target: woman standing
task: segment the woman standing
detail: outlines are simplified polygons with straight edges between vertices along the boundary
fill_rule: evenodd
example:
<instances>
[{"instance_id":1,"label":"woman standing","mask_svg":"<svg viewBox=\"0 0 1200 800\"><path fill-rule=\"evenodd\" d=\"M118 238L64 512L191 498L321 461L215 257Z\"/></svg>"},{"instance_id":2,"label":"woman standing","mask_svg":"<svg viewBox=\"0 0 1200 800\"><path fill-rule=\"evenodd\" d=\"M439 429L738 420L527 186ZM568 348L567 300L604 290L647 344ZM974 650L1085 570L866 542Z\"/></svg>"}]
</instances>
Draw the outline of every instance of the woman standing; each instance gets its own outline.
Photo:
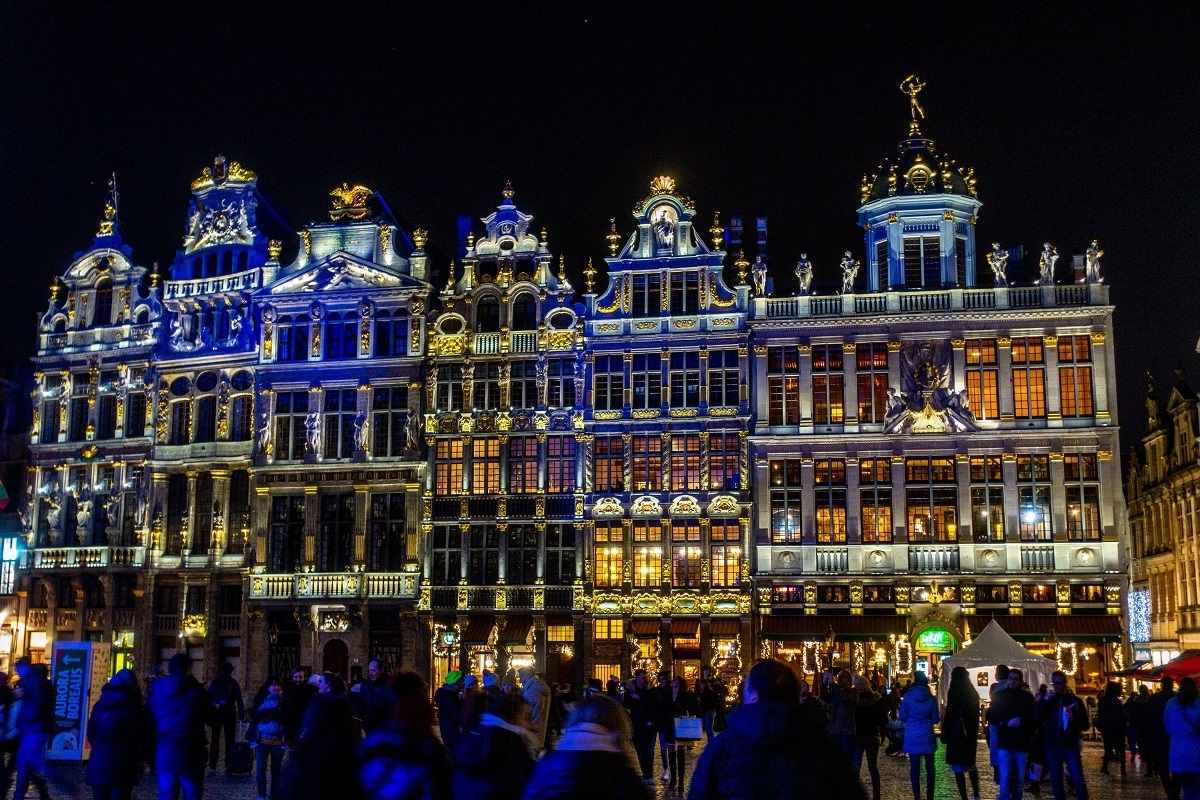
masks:
<instances>
[{"instance_id":1,"label":"woman standing","mask_svg":"<svg viewBox=\"0 0 1200 800\"><path fill-rule=\"evenodd\" d=\"M951 675L946 708L942 726L942 738L946 745L945 759L954 774L961 800L967 800L966 775L970 776L973 800L979 800L979 781L976 763L976 753L978 736L980 699L977 691L973 686L966 668L959 666L954 668Z\"/></svg>"},{"instance_id":2,"label":"woman standing","mask_svg":"<svg viewBox=\"0 0 1200 800\"><path fill-rule=\"evenodd\" d=\"M686 758L687 751L675 740L674 719L685 716L696 716L698 708L694 695L688 690L682 677L677 675L665 689L664 693L660 695L660 736L666 749L670 776L668 789L678 788L681 792L685 790Z\"/></svg>"},{"instance_id":3,"label":"woman standing","mask_svg":"<svg viewBox=\"0 0 1200 800\"><path fill-rule=\"evenodd\" d=\"M1117 681L1109 681L1098 703L1095 724L1101 735L1104 748L1101 773L1107 774L1109 761L1114 761L1120 766L1122 776L1126 775L1125 752L1124 744L1128 720L1128 716L1121 700L1121 687Z\"/></svg>"},{"instance_id":4,"label":"woman standing","mask_svg":"<svg viewBox=\"0 0 1200 800\"><path fill-rule=\"evenodd\" d=\"M872 790L872 800L880 800L881 781L878 766L878 753L880 745L880 731L887 722L887 705L883 696L873 691L871 682L863 676L856 676L854 680L854 688L858 694L855 709L856 738L852 758L856 776L860 774L863 757L865 755L871 780Z\"/></svg>"},{"instance_id":5,"label":"woman standing","mask_svg":"<svg viewBox=\"0 0 1200 800\"><path fill-rule=\"evenodd\" d=\"M1180 682L1175 697L1167 701L1164 717L1164 724L1169 737L1169 770L1179 776L1183 800L1200 800L1200 701L1198 697L1196 678L1184 677Z\"/></svg>"},{"instance_id":6,"label":"woman standing","mask_svg":"<svg viewBox=\"0 0 1200 800\"><path fill-rule=\"evenodd\" d=\"M935 769L933 757L936 751L935 725L939 719L937 703L930 690L928 677L922 672L917 672L912 683L904 694L899 711L899 718L904 724L904 748L910 758L910 779L914 800L920 800L920 765L923 758L925 763L927 799L933 800Z\"/></svg>"},{"instance_id":7,"label":"woman standing","mask_svg":"<svg viewBox=\"0 0 1200 800\"><path fill-rule=\"evenodd\" d=\"M92 748L86 771L86 783L92 787L95 800L129 800L140 776L144 755L145 719L142 698L132 671L122 668L102 689L101 696L92 711L86 732Z\"/></svg>"},{"instance_id":8,"label":"woman standing","mask_svg":"<svg viewBox=\"0 0 1200 800\"><path fill-rule=\"evenodd\" d=\"M279 788L286 733L291 726L284 701L282 681L276 678L270 678L256 697L250 715L255 730L249 740L256 742L255 754L257 793L259 800L267 798L266 772L269 764L271 773L270 800L280 800Z\"/></svg>"}]
</instances>

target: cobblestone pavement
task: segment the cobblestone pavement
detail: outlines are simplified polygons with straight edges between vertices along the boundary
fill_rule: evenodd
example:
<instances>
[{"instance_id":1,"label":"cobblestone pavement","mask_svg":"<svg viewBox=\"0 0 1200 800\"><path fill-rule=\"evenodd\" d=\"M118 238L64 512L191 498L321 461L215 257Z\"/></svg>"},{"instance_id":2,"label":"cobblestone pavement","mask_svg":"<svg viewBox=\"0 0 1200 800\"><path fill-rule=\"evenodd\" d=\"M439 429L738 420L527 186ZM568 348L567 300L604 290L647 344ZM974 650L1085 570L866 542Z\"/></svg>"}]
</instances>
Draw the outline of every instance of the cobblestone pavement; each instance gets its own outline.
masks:
<instances>
[{"instance_id":1,"label":"cobblestone pavement","mask_svg":"<svg viewBox=\"0 0 1200 800\"><path fill-rule=\"evenodd\" d=\"M1141 763L1129 766L1127 776L1122 778L1116 769L1113 775L1098 774L1102 752L1099 742L1084 743L1084 763L1091 800L1113 800L1128 798L1132 800L1157 800L1164 796L1158 778L1146 778ZM227 775L222 768L216 771L209 771L205 787L205 797L223 800L256 800L254 775ZM908 759L884 756L881 751L880 758L882 800L912 800L908 779ZM953 776L939 754L936 759L936 800L957 800L958 796ZM57 766L63 777L76 782L79 787L75 795L52 787L52 798L91 798L91 792L83 786L83 766ZM995 800L996 790L987 761L986 744L980 742L980 762L981 795L984 800ZM146 776L134 792L134 800L151 800L156 797L152 776ZM656 787L658 797L667 800L683 797L679 793L667 791L665 782ZM698 748L692 751L688 760L688 778L699 752ZM1042 796L1049 800L1053 797L1048 780L1043 783ZM863 777L867 779L869 792L869 778L863 764Z\"/></svg>"}]
</instances>

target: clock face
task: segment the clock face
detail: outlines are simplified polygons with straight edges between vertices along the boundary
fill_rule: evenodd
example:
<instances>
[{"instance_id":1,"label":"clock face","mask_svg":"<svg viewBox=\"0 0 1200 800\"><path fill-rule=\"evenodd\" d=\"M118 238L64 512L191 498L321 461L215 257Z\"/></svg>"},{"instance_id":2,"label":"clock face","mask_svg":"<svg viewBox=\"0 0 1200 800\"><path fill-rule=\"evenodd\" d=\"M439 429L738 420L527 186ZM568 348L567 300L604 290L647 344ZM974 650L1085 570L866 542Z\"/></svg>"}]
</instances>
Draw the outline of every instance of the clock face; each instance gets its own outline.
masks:
<instances>
[{"instance_id":1,"label":"clock face","mask_svg":"<svg viewBox=\"0 0 1200 800\"><path fill-rule=\"evenodd\" d=\"M456 636L453 632L447 631L442 637L443 643L448 646L454 644L456 640Z\"/></svg>"},{"instance_id":2,"label":"clock face","mask_svg":"<svg viewBox=\"0 0 1200 800\"><path fill-rule=\"evenodd\" d=\"M500 224L499 229L500 233L505 234L512 234L514 230L514 225L508 222Z\"/></svg>"}]
</instances>

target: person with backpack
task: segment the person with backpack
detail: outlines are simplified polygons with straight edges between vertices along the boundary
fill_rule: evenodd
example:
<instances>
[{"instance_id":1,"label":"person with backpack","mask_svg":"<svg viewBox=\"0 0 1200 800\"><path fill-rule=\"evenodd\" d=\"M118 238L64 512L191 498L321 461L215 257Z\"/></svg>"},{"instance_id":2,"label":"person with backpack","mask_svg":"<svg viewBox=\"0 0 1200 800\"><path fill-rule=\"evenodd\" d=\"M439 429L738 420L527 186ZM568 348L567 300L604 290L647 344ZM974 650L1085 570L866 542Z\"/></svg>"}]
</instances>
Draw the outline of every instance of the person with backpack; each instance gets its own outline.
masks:
<instances>
[{"instance_id":1,"label":"person with backpack","mask_svg":"<svg viewBox=\"0 0 1200 800\"><path fill-rule=\"evenodd\" d=\"M226 663L221 666L219 676L207 687L212 708L210 720L212 731L209 753L209 769L216 769L219 755L219 745L220 735L224 732L225 742L225 761L228 766L235 737L237 722L245 720L245 711L243 698L240 686L233 676L234 669L232 664Z\"/></svg>"},{"instance_id":2,"label":"person with backpack","mask_svg":"<svg viewBox=\"0 0 1200 800\"><path fill-rule=\"evenodd\" d=\"M86 770L86 783L93 787L94 800L130 800L135 785L139 782L144 756L145 711L136 678L130 669L121 669L102 688L100 697L93 708L87 726L87 737L91 745L91 751Z\"/></svg>"},{"instance_id":3,"label":"person with backpack","mask_svg":"<svg viewBox=\"0 0 1200 800\"><path fill-rule=\"evenodd\" d=\"M250 713L252 732L248 737L255 748L256 783L258 800L267 800L266 773L269 765L271 775L270 800L281 800L279 789L282 764L288 733L291 727L287 705L284 697L282 681L271 677L256 698Z\"/></svg>"}]
</instances>

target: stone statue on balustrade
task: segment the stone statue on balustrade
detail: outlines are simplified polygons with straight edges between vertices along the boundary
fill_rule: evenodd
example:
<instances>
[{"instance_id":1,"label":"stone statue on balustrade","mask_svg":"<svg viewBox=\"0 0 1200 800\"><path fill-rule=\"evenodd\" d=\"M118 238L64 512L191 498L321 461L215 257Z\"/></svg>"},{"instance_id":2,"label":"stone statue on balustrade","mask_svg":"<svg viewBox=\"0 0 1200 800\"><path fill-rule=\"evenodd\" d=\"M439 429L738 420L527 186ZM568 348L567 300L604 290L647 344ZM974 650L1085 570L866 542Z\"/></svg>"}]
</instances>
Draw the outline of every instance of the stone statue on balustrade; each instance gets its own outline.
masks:
<instances>
[{"instance_id":1,"label":"stone statue on balustrade","mask_svg":"<svg viewBox=\"0 0 1200 800\"><path fill-rule=\"evenodd\" d=\"M1098 247L1098 240L1093 240L1090 246L1085 252L1085 258L1086 268L1085 279L1087 283L1097 283L1102 282L1100 259L1104 256L1104 251Z\"/></svg>"},{"instance_id":2,"label":"stone statue on balustrade","mask_svg":"<svg viewBox=\"0 0 1200 800\"><path fill-rule=\"evenodd\" d=\"M845 251L844 256L840 264L842 271L842 294L852 294L854 291L854 285L859 269L859 262L852 258L851 251Z\"/></svg>"},{"instance_id":3,"label":"stone statue on balustrade","mask_svg":"<svg viewBox=\"0 0 1200 800\"><path fill-rule=\"evenodd\" d=\"M752 277L756 296L765 296L767 292L766 286L767 282L767 264L762 260L762 256L758 255L755 262L752 267Z\"/></svg>"},{"instance_id":4,"label":"stone statue on balustrade","mask_svg":"<svg viewBox=\"0 0 1200 800\"><path fill-rule=\"evenodd\" d=\"M1002 250L999 243L993 243L992 248L992 252L987 255L987 261L994 275L994 285L998 287L1008 285L1006 274L1007 263L1009 256L1007 251Z\"/></svg>"},{"instance_id":5,"label":"stone statue on balustrade","mask_svg":"<svg viewBox=\"0 0 1200 800\"><path fill-rule=\"evenodd\" d=\"M1053 285L1054 281L1055 269L1059 256L1056 249L1049 242L1045 242L1039 261L1040 275L1039 283L1043 285Z\"/></svg>"},{"instance_id":6,"label":"stone statue on balustrade","mask_svg":"<svg viewBox=\"0 0 1200 800\"><path fill-rule=\"evenodd\" d=\"M806 296L809 294L813 276L813 267L811 263L807 258L807 253L802 253L801 258L796 267L795 273L798 280L798 296Z\"/></svg>"}]
</instances>

